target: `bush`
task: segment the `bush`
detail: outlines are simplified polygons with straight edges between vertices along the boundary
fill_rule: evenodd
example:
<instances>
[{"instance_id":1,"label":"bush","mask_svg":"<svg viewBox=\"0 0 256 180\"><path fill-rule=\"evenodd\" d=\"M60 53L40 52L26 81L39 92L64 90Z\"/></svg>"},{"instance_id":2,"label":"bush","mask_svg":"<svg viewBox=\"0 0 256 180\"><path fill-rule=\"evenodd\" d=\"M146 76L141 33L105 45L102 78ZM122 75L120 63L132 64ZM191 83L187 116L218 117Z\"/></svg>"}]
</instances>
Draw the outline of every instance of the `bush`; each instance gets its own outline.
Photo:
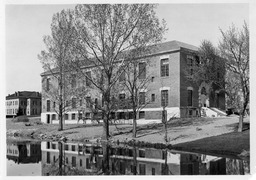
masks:
<instances>
[{"instance_id":1,"label":"bush","mask_svg":"<svg viewBox=\"0 0 256 180\"><path fill-rule=\"evenodd\" d=\"M23 115L24 116L18 116L13 119L12 118L12 122L29 122L29 120L27 116Z\"/></svg>"}]
</instances>

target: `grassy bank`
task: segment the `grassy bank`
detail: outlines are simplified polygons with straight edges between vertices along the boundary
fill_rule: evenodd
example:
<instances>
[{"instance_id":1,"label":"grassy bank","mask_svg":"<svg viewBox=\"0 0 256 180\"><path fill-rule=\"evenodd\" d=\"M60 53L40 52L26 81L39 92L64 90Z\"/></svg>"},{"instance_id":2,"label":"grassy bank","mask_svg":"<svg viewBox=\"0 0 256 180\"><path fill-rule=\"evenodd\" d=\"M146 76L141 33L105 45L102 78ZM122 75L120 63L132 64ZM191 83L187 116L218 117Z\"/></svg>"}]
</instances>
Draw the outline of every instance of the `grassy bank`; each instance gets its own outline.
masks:
<instances>
[{"instance_id":1,"label":"grassy bank","mask_svg":"<svg viewBox=\"0 0 256 180\"><path fill-rule=\"evenodd\" d=\"M246 130L242 132L234 132L206 138L201 139L194 141L183 143L177 144L172 147L175 149L184 151L201 152L205 152L214 154L233 155L238 155L242 153L244 151L250 151L250 135L249 130Z\"/></svg>"},{"instance_id":2,"label":"grassy bank","mask_svg":"<svg viewBox=\"0 0 256 180\"><path fill-rule=\"evenodd\" d=\"M175 149L188 151L207 152L221 154L239 155L244 150L249 150L249 130L239 133L236 132L238 122L238 118L234 117L224 117L222 118L207 118L185 119L176 119L168 123L167 130L169 143L168 141L167 147L175 147ZM58 131L58 124L44 124L40 122L40 118L30 118L28 122L12 122L9 118L6 122L7 136L11 136L44 140L51 140L53 141L60 140L75 141L83 142L90 140L100 139L102 134L102 125L76 124L70 124L64 125L64 131ZM133 141L132 134L132 124L119 124L117 125L110 125L111 141L118 142L116 141L127 143L136 141L138 145L143 145L147 146L151 144L156 144L160 147L165 147L160 144L165 144L164 137L163 124L153 124L139 125L137 129L137 137Z\"/></svg>"}]
</instances>

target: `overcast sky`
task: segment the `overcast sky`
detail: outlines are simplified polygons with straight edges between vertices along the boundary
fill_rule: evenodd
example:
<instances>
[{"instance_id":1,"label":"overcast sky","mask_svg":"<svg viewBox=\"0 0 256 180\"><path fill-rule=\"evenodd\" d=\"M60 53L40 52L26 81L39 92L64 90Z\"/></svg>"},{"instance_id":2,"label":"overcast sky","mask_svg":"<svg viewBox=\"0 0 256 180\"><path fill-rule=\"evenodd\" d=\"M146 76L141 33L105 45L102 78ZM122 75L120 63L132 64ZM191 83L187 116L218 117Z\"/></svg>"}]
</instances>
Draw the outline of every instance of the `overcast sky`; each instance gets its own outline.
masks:
<instances>
[{"instance_id":1,"label":"overcast sky","mask_svg":"<svg viewBox=\"0 0 256 180\"><path fill-rule=\"evenodd\" d=\"M16 91L22 91L26 90L33 91L41 91L41 79L40 74L43 70L37 56L44 47L42 36L50 34L50 27L52 15L60 10L74 7L76 5L6 5L5 10L5 22L6 42L5 46L6 52L6 95L14 93ZM160 4L156 10L157 14L160 19L165 18L169 30L166 34L165 41L177 40L197 46L199 46L201 41L205 39L212 41L216 46L221 36L219 29L227 30L229 26L233 23L238 27L242 27L244 20L249 23L249 8L248 4L239 4Z\"/></svg>"}]
</instances>

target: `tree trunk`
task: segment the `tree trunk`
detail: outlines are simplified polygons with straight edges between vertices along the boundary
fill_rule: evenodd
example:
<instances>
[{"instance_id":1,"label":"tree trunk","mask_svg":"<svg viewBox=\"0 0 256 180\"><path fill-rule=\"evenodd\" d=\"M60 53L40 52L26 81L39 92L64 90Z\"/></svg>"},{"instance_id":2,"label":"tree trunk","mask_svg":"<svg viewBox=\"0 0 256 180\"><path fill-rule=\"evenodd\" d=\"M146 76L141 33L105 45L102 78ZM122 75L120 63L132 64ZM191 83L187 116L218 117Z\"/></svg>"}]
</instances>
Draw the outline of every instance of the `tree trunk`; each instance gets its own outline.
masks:
<instances>
[{"instance_id":1,"label":"tree trunk","mask_svg":"<svg viewBox=\"0 0 256 180\"><path fill-rule=\"evenodd\" d=\"M240 114L239 119L238 132L242 132L243 130L243 121L244 117L248 102L246 101L248 100L245 100L242 111Z\"/></svg>"},{"instance_id":2,"label":"tree trunk","mask_svg":"<svg viewBox=\"0 0 256 180\"><path fill-rule=\"evenodd\" d=\"M243 113L241 113L239 117L239 123L238 128L238 132L242 132L243 128Z\"/></svg>"},{"instance_id":3,"label":"tree trunk","mask_svg":"<svg viewBox=\"0 0 256 180\"><path fill-rule=\"evenodd\" d=\"M103 121L103 130L102 139L104 140L108 140L109 136L109 124L107 114L104 114Z\"/></svg>"},{"instance_id":4,"label":"tree trunk","mask_svg":"<svg viewBox=\"0 0 256 180\"><path fill-rule=\"evenodd\" d=\"M134 145L133 150L133 175L137 175L137 149Z\"/></svg>"},{"instance_id":5,"label":"tree trunk","mask_svg":"<svg viewBox=\"0 0 256 180\"><path fill-rule=\"evenodd\" d=\"M164 126L164 134L165 132L164 137L165 143L169 142L168 141L167 136L167 111L164 109L162 112L162 122Z\"/></svg>"},{"instance_id":6,"label":"tree trunk","mask_svg":"<svg viewBox=\"0 0 256 180\"><path fill-rule=\"evenodd\" d=\"M63 147L61 142L58 142L59 156L59 175L63 175L62 169L63 159Z\"/></svg>"},{"instance_id":7,"label":"tree trunk","mask_svg":"<svg viewBox=\"0 0 256 180\"><path fill-rule=\"evenodd\" d=\"M109 165L109 146L107 142L102 142L103 158L102 170L104 174L104 175L108 175L110 174Z\"/></svg>"},{"instance_id":8,"label":"tree trunk","mask_svg":"<svg viewBox=\"0 0 256 180\"><path fill-rule=\"evenodd\" d=\"M63 115L62 108L62 104L61 102L59 109L59 117L60 115L59 120L59 126L58 131L62 131L63 129Z\"/></svg>"},{"instance_id":9,"label":"tree trunk","mask_svg":"<svg viewBox=\"0 0 256 180\"><path fill-rule=\"evenodd\" d=\"M136 110L133 110L133 138L136 138L137 131L136 126L137 128L137 121L136 123L137 116L136 112L137 114Z\"/></svg>"}]
</instances>

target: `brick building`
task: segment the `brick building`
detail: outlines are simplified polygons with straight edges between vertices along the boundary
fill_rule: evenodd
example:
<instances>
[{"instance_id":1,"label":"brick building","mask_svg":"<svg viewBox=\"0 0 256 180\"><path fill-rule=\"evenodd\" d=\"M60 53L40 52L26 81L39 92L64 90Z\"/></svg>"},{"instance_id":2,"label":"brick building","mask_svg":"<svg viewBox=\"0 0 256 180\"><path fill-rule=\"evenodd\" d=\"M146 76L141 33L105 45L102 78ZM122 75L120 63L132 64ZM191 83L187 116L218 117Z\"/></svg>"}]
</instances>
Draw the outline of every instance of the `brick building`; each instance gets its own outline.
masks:
<instances>
[{"instance_id":1,"label":"brick building","mask_svg":"<svg viewBox=\"0 0 256 180\"><path fill-rule=\"evenodd\" d=\"M150 101L139 113L139 119L161 119L161 113L163 109L163 104L166 108L167 112L167 118L173 117L194 117L199 115L199 106L204 107L205 115L217 117L221 112L219 109L225 110L225 94L219 91L217 86L214 86L210 91L210 86L203 82L199 87L186 78L184 70L199 57L195 57L198 47L177 41L170 41L155 45L155 49L146 58L137 60L143 62L147 61L145 68L147 77L150 76L151 81L146 89L141 90L141 95L147 97ZM56 114L50 108L54 105L43 95L48 93L42 89L43 98L42 99L42 109L41 120L44 122L50 123L57 118ZM65 118L67 120L76 120L78 116L79 104L66 113ZM126 109L126 111L119 110L116 113L115 118L120 118L129 119L130 117L131 109ZM50 80L54 85L54 81L49 73L46 72L42 74L41 73L43 85L44 87ZM101 102L99 93L91 89L89 98L94 101ZM127 95L125 91L121 91L118 97L123 97ZM84 67L85 72L90 73L92 67ZM76 97L75 101L81 101L81 104L86 103ZM90 111L88 110L86 114L90 117ZM71 96L69 101L73 101ZM79 82L76 84L80 84L83 82Z\"/></svg>"},{"instance_id":2,"label":"brick building","mask_svg":"<svg viewBox=\"0 0 256 180\"><path fill-rule=\"evenodd\" d=\"M18 114L21 115L29 115L27 116L40 115L41 113L41 95L39 92L31 91L18 91L13 94L6 96L6 116L17 116Z\"/></svg>"}]
</instances>

